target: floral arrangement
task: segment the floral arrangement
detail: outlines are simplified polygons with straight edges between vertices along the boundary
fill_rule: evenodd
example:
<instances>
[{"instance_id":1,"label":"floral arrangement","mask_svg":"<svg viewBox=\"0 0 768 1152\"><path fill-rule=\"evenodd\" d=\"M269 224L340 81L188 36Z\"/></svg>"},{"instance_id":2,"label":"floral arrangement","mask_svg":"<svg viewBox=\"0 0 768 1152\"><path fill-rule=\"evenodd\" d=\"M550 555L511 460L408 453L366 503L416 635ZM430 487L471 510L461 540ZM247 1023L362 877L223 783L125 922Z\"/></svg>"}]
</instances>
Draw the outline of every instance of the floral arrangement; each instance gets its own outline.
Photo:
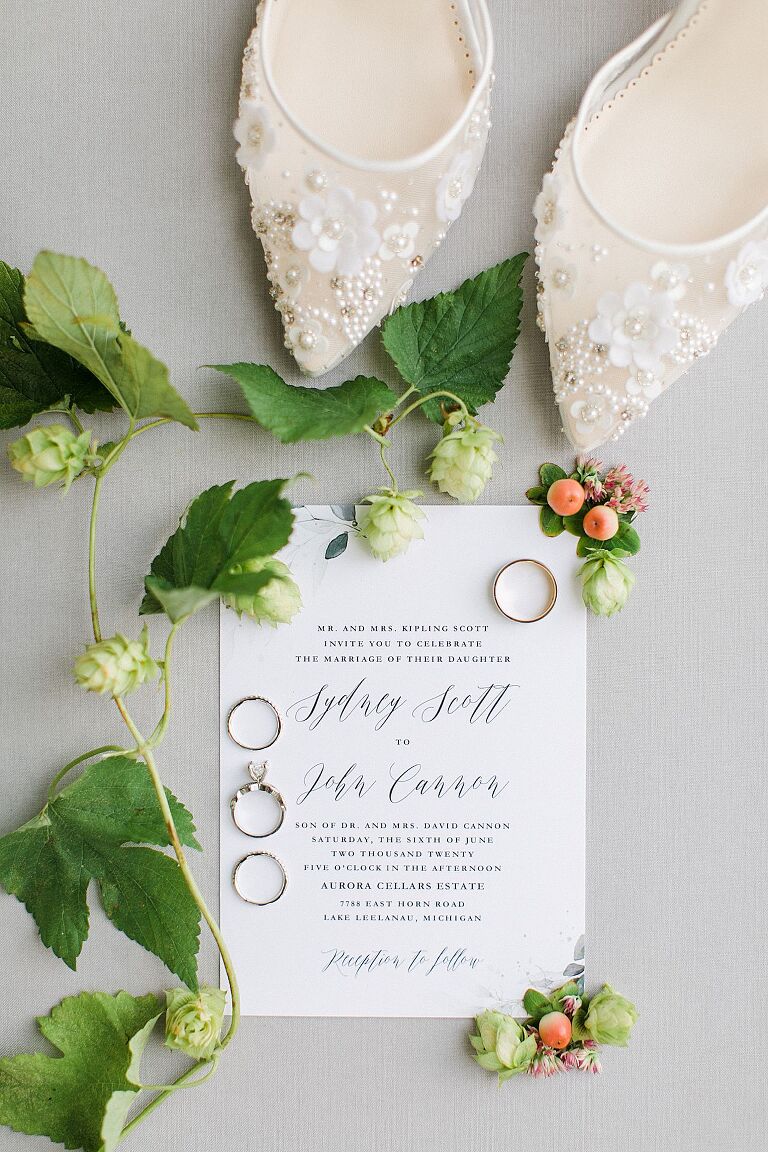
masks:
<instances>
[{"instance_id":1,"label":"floral arrangement","mask_svg":"<svg viewBox=\"0 0 768 1152\"><path fill-rule=\"evenodd\" d=\"M527 989L523 1003L528 1016L522 1020L497 1011L487 1010L476 1017L477 1033L470 1036L475 1059L481 1067L498 1075L499 1084L521 1073L543 1079L563 1071L580 1070L596 1073L601 1072L600 1045L626 1046L638 1015L634 1005L607 985L591 998L583 996L580 982L570 981L546 995L534 989Z\"/></svg>"},{"instance_id":2,"label":"floral arrangement","mask_svg":"<svg viewBox=\"0 0 768 1152\"><path fill-rule=\"evenodd\" d=\"M539 469L540 484L525 492L529 501L540 506L540 524L545 535L554 538L566 531L579 538L575 553L586 561L580 570L584 603L597 616L611 616L625 606L635 581L634 575L624 562L625 558L635 555L640 549L640 539L633 522L637 515L648 509L649 488L643 480L635 480L624 464L605 471L600 460L581 456L577 458L574 472L569 475L557 464L545 463Z\"/></svg>"},{"instance_id":3,"label":"floral arrangement","mask_svg":"<svg viewBox=\"0 0 768 1152\"><path fill-rule=\"evenodd\" d=\"M477 500L491 474L498 436L477 419L477 409L495 398L507 375L518 332L524 255L488 270L451 293L397 310L383 325L383 343L404 385L397 393L380 379L363 377L326 389L291 387L267 366L240 363L217 367L240 382L248 412L193 412L171 383L167 367L137 341L120 316L116 294L105 274L82 259L42 252L27 277L0 261L0 429L18 428L46 416L8 446L9 462L21 479L39 489L58 486L74 504L88 491L87 593L93 638L73 660L74 681L114 705L127 731L124 744L97 744L56 769L41 808L26 823L0 837L0 885L24 904L38 926L41 942L73 970L89 933L88 889L92 881L113 927L159 958L182 984L164 995L87 992L65 998L37 1025L57 1054L21 1054L0 1059L0 1124L88 1152L113 1152L119 1143L176 1090L206 1081L237 1034L241 1010L238 983L225 940L189 865L188 852L200 849L191 812L162 783L157 757L171 719L174 638L202 608L217 600L265 625L287 625L302 606L299 590L277 553L288 543L295 518L282 479L258 480L236 490L232 481L212 486L194 499L148 568L138 614L165 620L164 651L156 659L147 623L136 636L109 633L100 614L97 566L101 498L120 463L122 491L130 484L130 449L136 439L175 424L193 433L212 418L258 423L285 442L361 433L375 442L388 478L388 487L368 497L362 530L374 556L386 561L422 534L415 492L400 492L387 456L395 428L419 410L442 429L427 469L437 488L461 501ZM155 1028L163 1026L166 1045L185 1059L174 1081L163 1086L144 1082L141 1056ZM205 927L217 944L229 992L198 983L199 936ZM153 730L141 732L131 713L129 695L159 681L163 708ZM84 423L92 413L117 413L115 439L99 444Z\"/></svg>"}]
</instances>

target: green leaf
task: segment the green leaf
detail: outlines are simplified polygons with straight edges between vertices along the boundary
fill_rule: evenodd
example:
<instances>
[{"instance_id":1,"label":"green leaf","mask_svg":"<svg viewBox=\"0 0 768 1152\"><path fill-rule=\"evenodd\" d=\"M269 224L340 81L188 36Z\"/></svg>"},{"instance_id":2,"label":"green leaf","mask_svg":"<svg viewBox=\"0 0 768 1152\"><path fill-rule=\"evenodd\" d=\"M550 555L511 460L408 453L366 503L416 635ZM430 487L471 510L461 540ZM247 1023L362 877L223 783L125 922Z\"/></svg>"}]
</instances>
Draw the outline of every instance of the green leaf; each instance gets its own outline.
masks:
<instances>
[{"instance_id":1,"label":"green leaf","mask_svg":"<svg viewBox=\"0 0 768 1152\"><path fill-rule=\"evenodd\" d=\"M485 1049L482 1039L479 1035L470 1035L469 1040L475 1052L479 1053L483 1053Z\"/></svg>"},{"instance_id":2,"label":"green leaf","mask_svg":"<svg viewBox=\"0 0 768 1152\"><path fill-rule=\"evenodd\" d=\"M234 482L211 487L193 501L177 529L152 562L150 574L145 580L146 594L139 611L143 614L165 612L174 623L181 620L222 595L253 595L272 578L268 573L239 571L249 561L272 555L289 542L294 516L289 503L281 495L287 480L257 481L233 494Z\"/></svg>"},{"instance_id":3,"label":"green leaf","mask_svg":"<svg viewBox=\"0 0 768 1152\"><path fill-rule=\"evenodd\" d=\"M525 494L527 499L533 503L541 505L545 504L547 499L548 488L541 486L535 486L528 489Z\"/></svg>"},{"instance_id":4,"label":"green leaf","mask_svg":"<svg viewBox=\"0 0 768 1152\"><path fill-rule=\"evenodd\" d=\"M628 523L622 522L616 535L611 541L603 542L603 545L608 544L612 545L614 550L619 549L623 550L628 555L636 555L640 550L640 538L636 530Z\"/></svg>"},{"instance_id":5,"label":"green leaf","mask_svg":"<svg viewBox=\"0 0 768 1152\"><path fill-rule=\"evenodd\" d=\"M616 535L608 541L598 541L584 535L580 538L577 548L577 556L582 557L587 557L596 550L610 551L616 558L625 558L636 554L640 549L640 539L637 531L627 523L621 523Z\"/></svg>"},{"instance_id":6,"label":"green leaf","mask_svg":"<svg viewBox=\"0 0 768 1152\"><path fill-rule=\"evenodd\" d=\"M580 1041L591 1038L585 1027L588 1005L586 1001L573 1016L572 1023L572 1038L576 1041Z\"/></svg>"},{"instance_id":7,"label":"green leaf","mask_svg":"<svg viewBox=\"0 0 768 1152\"><path fill-rule=\"evenodd\" d=\"M548 491L552 484L558 480L566 478L566 473L560 466L550 463L545 463L540 466L539 473L542 486Z\"/></svg>"},{"instance_id":8,"label":"green leaf","mask_svg":"<svg viewBox=\"0 0 768 1152\"><path fill-rule=\"evenodd\" d=\"M473 1056L477 1063L486 1070L494 1072L498 1072L502 1070L503 1066L497 1055L493 1052L484 1052Z\"/></svg>"},{"instance_id":9,"label":"green leaf","mask_svg":"<svg viewBox=\"0 0 768 1152\"><path fill-rule=\"evenodd\" d=\"M548 505L544 504L540 510L540 525L544 534L550 538L554 538L560 535L563 531L563 517L554 512Z\"/></svg>"},{"instance_id":10,"label":"green leaf","mask_svg":"<svg viewBox=\"0 0 768 1152\"><path fill-rule=\"evenodd\" d=\"M494 267L467 281L454 292L441 294L428 301L414 303L396 310L383 324L383 343L405 381L423 396L441 388L459 396L473 414L481 406L494 400L507 375L519 332L519 320L523 297L520 282L527 255L523 253ZM424 405L424 411L433 421L442 422L442 399L438 398Z\"/></svg>"},{"instance_id":11,"label":"green leaf","mask_svg":"<svg viewBox=\"0 0 768 1152\"><path fill-rule=\"evenodd\" d=\"M109 410L115 407L114 399L92 375L68 355L49 345L35 340L31 337L24 307L24 276L0 260L0 428L5 429L24 425L35 415L49 408L70 402L85 411Z\"/></svg>"},{"instance_id":12,"label":"green leaf","mask_svg":"<svg viewBox=\"0 0 768 1152\"><path fill-rule=\"evenodd\" d=\"M151 1032L162 1010L162 1000L153 995L135 998L122 991L113 996L98 992L65 998L48 1016L38 1018L39 1032L62 1055L24 1054L0 1059L0 1123L24 1134L45 1136L68 1149L82 1149L88 1152L113 1152L129 1108L139 1091L139 1062Z\"/></svg>"},{"instance_id":13,"label":"green leaf","mask_svg":"<svg viewBox=\"0 0 768 1152\"><path fill-rule=\"evenodd\" d=\"M566 530L571 534L575 536L583 536L583 522L588 509L584 508L576 514L562 518Z\"/></svg>"},{"instance_id":14,"label":"green leaf","mask_svg":"<svg viewBox=\"0 0 768 1152\"><path fill-rule=\"evenodd\" d=\"M239 383L254 419L284 443L321 439L358 433L394 407L399 397L378 378L361 376L337 386L326 389L289 385L269 366L246 363L235 363L228 365L212 365L216 370L230 375Z\"/></svg>"},{"instance_id":15,"label":"green leaf","mask_svg":"<svg viewBox=\"0 0 768 1152\"><path fill-rule=\"evenodd\" d=\"M523 999L523 1005L527 1014L536 1022L544 1015L551 1011L553 1007L551 1000L547 997L535 989L529 988L526 992Z\"/></svg>"},{"instance_id":16,"label":"green leaf","mask_svg":"<svg viewBox=\"0 0 768 1152\"><path fill-rule=\"evenodd\" d=\"M349 536L348 532L343 532L329 542L325 552L325 559L330 560L338 557L344 553L348 545Z\"/></svg>"},{"instance_id":17,"label":"green leaf","mask_svg":"<svg viewBox=\"0 0 768 1152\"><path fill-rule=\"evenodd\" d=\"M96 880L107 916L125 934L158 957L190 987L195 988L200 915L174 859L152 848L127 845L169 845L169 838L151 781L144 764L116 755L91 765L76 781L61 791L36 818L0 839L0 885L23 902L38 925L42 941L73 970L88 932L87 890L91 880ZM170 792L166 792L182 844L198 848L191 815Z\"/></svg>"},{"instance_id":18,"label":"green leaf","mask_svg":"<svg viewBox=\"0 0 768 1152\"><path fill-rule=\"evenodd\" d=\"M136 342L121 323L115 291L105 274L82 259L42 251L36 258L27 281L24 297L26 312L40 338L74 358L96 377L127 413L136 420L151 416L167 417L195 430L199 426L186 403L170 384L166 366L154 358L148 350Z\"/></svg>"}]
</instances>

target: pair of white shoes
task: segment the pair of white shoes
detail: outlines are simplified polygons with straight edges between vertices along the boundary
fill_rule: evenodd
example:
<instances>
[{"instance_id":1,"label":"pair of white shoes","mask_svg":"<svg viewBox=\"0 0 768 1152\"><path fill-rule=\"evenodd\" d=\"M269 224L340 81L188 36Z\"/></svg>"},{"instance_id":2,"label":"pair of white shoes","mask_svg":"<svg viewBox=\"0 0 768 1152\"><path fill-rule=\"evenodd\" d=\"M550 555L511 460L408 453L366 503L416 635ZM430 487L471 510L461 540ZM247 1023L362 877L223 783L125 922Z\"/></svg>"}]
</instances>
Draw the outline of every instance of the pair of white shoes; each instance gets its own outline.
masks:
<instances>
[{"instance_id":1,"label":"pair of white shoes","mask_svg":"<svg viewBox=\"0 0 768 1152\"><path fill-rule=\"evenodd\" d=\"M686 0L597 73L564 139L535 207L539 321L548 338L555 393L568 437L579 450L589 450L620 434L698 358L708 353L731 320L768 290L768 70L768 0ZM484 0L264 0L246 50L236 137L253 203L253 225L263 244L272 291L285 328L286 342L303 372L319 376L343 359L385 315L404 301L417 273L444 239L472 191L488 138L494 40Z\"/></svg>"}]
</instances>

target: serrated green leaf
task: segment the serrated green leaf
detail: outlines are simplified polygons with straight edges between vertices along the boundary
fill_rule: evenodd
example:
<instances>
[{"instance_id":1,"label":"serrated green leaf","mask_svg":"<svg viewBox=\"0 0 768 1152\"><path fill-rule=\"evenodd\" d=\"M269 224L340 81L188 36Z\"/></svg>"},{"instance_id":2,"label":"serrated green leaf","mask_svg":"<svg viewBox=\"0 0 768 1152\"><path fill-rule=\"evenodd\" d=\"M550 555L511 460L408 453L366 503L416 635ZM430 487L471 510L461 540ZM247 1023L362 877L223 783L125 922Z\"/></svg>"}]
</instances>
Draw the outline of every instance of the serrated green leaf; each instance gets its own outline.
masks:
<instances>
[{"instance_id":1,"label":"serrated green leaf","mask_svg":"<svg viewBox=\"0 0 768 1152\"><path fill-rule=\"evenodd\" d=\"M254 595L272 578L269 573L239 571L248 561L272 555L289 542L293 521L291 506L281 495L287 481L280 479L253 483L233 494L234 482L211 487L192 502L175 533L171 536L152 563L150 573L145 582L146 593L140 609L141 615L165 612L174 623L192 614L222 595Z\"/></svg>"},{"instance_id":2,"label":"serrated green leaf","mask_svg":"<svg viewBox=\"0 0 768 1152\"><path fill-rule=\"evenodd\" d=\"M551 538L555 538L563 532L563 517L554 512L547 504L543 504L540 510L540 525L542 530L545 535Z\"/></svg>"},{"instance_id":3,"label":"serrated green leaf","mask_svg":"<svg viewBox=\"0 0 768 1152\"><path fill-rule=\"evenodd\" d=\"M528 489L525 494L527 499L533 503L541 505L546 504L548 489L542 486L535 486Z\"/></svg>"},{"instance_id":4,"label":"serrated green leaf","mask_svg":"<svg viewBox=\"0 0 768 1152\"><path fill-rule=\"evenodd\" d=\"M527 1014L536 1022L544 1015L551 1011L553 1006L551 1000L546 996L535 989L529 988L526 992L523 999L523 1005Z\"/></svg>"},{"instance_id":5,"label":"serrated green leaf","mask_svg":"<svg viewBox=\"0 0 768 1152\"><path fill-rule=\"evenodd\" d=\"M377 378L361 376L334 387L318 388L289 385L269 366L246 363L235 363L228 365L211 365L217 370L233 377L240 386L254 419L284 443L321 439L358 433L394 407L398 397L386 384Z\"/></svg>"},{"instance_id":6,"label":"serrated green leaf","mask_svg":"<svg viewBox=\"0 0 768 1152\"><path fill-rule=\"evenodd\" d=\"M558 465L551 463L545 463L540 466L539 473L542 486L548 491L552 484L558 480L566 478L566 472Z\"/></svg>"},{"instance_id":7,"label":"serrated green leaf","mask_svg":"<svg viewBox=\"0 0 768 1152\"><path fill-rule=\"evenodd\" d=\"M24 299L26 313L40 338L74 358L96 377L127 413L136 420L151 416L162 416L179 422L192 429L199 427L191 411L169 382L167 368L133 338L121 323L115 291L104 273L82 259L42 251L36 258L26 284Z\"/></svg>"},{"instance_id":8,"label":"serrated green leaf","mask_svg":"<svg viewBox=\"0 0 768 1152\"><path fill-rule=\"evenodd\" d=\"M96 992L66 998L46 1017L37 1018L41 1034L62 1055L26 1054L0 1059L0 1123L21 1133L45 1136L68 1149L81 1149L88 1152L113 1152L130 1106L139 1091L137 1081L140 1059L152 1029L162 1010L162 1001L155 995L135 998L122 991L113 996Z\"/></svg>"},{"instance_id":9,"label":"serrated green leaf","mask_svg":"<svg viewBox=\"0 0 768 1152\"><path fill-rule=\"evenodd\" d=\"M39 816L0 839L0 885L23 902L38 925L42 941L73 970L88 932L87 890L91 879L98 884L106 914L126 935L156 955L190 987L196 987L196 963L200 915L174 859L151 848L127 845L169 845L169 838L149 775L144 764L116 755L89 766L75 782L63 789ZM198 849L191 815L170 792L166 792L181 842Z\"/></svg>"},{"instance_id":10,"label":"serrated green leaf","mask_svg":"<svg viewBox=\"0 0 768 1152\"><path fill-rule=\"evenodd\" d=\"M24 278L21 272L0 261L0 428L5 429L24 425L35 415L53 406L61 406L68 400L86 412L115 408L115 401L94 376L69 356L52 346L33 339L24 309Z\"/></svg>"},{"instance_id":11,"label":"serrated green leaf","mask_svg":"<svg viewBox=\"0 0 768 1152\"><path fill-rule=\"evenodd\" d=\"M461 285L456 291L439 295L428 301L414 303L398 309L383 323L383 343L403 378L423 396L439 389L445 389L459 396L473 414L481 406L493 400L506 379L518 336L522 294L520 280L528 254L523 253L488 270ZM424 404L424 413L437 422L442 422L441 399Z\"/></svg>"}]
</instances>

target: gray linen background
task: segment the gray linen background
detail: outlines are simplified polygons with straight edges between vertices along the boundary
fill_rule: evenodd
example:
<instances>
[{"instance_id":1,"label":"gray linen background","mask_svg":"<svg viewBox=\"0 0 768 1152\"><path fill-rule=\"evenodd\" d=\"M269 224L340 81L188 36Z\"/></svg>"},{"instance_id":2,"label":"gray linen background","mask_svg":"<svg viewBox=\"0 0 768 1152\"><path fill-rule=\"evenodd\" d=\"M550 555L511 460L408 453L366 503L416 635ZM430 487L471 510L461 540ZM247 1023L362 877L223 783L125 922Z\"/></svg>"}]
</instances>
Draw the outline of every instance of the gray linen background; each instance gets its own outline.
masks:
<instances>
[{"instance_id":1,"label":"gray linen background","mask_svg":"<svg viewBox=\"0 0 768 1152\"><path fill-rule=\"evenodd\" d=\"M229 1152L358 1152L505 1151L644 1152L765 1148L765 898L766 889L765 550L766 307L757 307L607 455L648 479L653 493L632 605L617 619L589 622L588 979L608 979L638 1003L642 1016L629 1051L608 1051L604 1076L513 1082L502 1091L467 1058L464 1023L438 1020L249 1019L213 1085L176 1097L134 1134L131 1149L185 1152L221 1147ZM123 4L92 0L3 0L0 256L26 269L43 246L86 256L110 273L134 334L169 363L176 384L198 409L238 404L234 387L198 364L239 359L267 360L295 381L266 288L231 136L241 52L254 15L254 0L136 0ZM69 678L70 661L88 636L85 578L87 483L62 498L33 492L2 467L2 831L36 812L51 773L83 749L123 736L110 707L77 691ZM498 75L491 146L473 199L417 286L428 296L532 244L531 205L567 121L595 67L662 13L662 0L494 0ZM298 487L300 501L351 501L382 482L376 454L363 440L283 448L261 432L240 425L171 430L136 442L106 487L99 561L105 629L134 629L142 575L190 497L212 482L308 472L317 478ZM113 930L92 900L91 933L75 975L41 945L27 912L13 898L1 896L2 1053L35 1045L33 1019L65 994L92 987L143 992L169 983L162 965ZM194 811L207 851L196 867L203 889L217 903L217 620L211 609L184 630L178 641L174 721L160 760L166 781ZM490 417L507 441L487 501L519 503L541 460L570 458L552 402L544 343L533 321L533 273L529 267L524 329L507 388ZM417 426L402 434L394 457L401 480L417 486L434 432ZM389 371L374 335L326 384L363 371ZM36 1145L2 1129L0 1147L14 1152ZM215 954L205 943L202 974L216 979ZM140 715L148 723L157 702L151 695Z\"/></svg>"}]
</instances>

